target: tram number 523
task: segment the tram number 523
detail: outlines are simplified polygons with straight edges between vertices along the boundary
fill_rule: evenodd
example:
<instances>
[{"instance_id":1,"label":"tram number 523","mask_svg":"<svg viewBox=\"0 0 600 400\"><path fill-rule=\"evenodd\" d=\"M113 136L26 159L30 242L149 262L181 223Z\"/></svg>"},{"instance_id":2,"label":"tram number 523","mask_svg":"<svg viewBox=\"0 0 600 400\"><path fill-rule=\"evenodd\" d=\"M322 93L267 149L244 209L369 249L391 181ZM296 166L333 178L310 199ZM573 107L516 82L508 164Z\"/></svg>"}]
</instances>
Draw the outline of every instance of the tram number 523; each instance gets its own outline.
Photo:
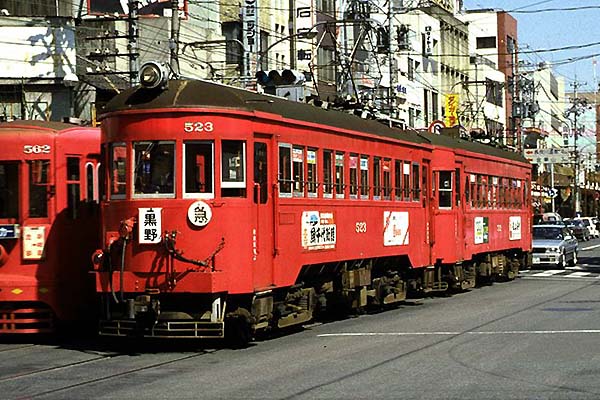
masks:
<instances>
[{"instance_id":1,"label":"tram number 523","mask_svg":"<svg viewBox=\"0 0 600 400\"><path fill-rule=\"evenodd\" d=\"M356 222L355 227L356 234L357 233L366 233L367 231L367 223L365 222Z\"/></svg>"},{"instance_id":2,"label":"tram number 523","mask_svg":"<svg viewBox=\"0 0 600 400\"><path fill-rule=\"evenodd\" d=\"M187 132L211 132L214 130L214 126L212 122L184 122L184 131Z\"/></svg>"}]
</instances>

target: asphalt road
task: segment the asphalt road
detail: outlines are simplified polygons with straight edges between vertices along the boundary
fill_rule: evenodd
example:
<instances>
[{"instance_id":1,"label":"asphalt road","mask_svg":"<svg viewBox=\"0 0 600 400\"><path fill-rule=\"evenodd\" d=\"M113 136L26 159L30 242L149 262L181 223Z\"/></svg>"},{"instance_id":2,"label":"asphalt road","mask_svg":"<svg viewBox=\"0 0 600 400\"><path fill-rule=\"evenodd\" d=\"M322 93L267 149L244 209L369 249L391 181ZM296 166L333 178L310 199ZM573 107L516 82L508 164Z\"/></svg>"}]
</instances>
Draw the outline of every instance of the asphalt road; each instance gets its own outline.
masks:
<instances>
[{"instance_id":1,"label":"asphalt road","mask_svg":"<svg viewBox=\"0 0 600 400\"><path fill-rule=\"evenodd\" d=\"M119 346L87 339L45 344L20 342L0 343L0 398L106 399L472 399L599 399L600 392L600 246L580 252L580 265L565 272L544 275L544 271L527 271L517 280L479 288L449 297L427 298L419 305L404 305L392 310L324 324L315 324L295 333L258 342L243 350L186 344L159 349L156 344L142 345L129 343ZM600 243L597 239L582 245L584 249Z\"/></svg>"}]
</instances>

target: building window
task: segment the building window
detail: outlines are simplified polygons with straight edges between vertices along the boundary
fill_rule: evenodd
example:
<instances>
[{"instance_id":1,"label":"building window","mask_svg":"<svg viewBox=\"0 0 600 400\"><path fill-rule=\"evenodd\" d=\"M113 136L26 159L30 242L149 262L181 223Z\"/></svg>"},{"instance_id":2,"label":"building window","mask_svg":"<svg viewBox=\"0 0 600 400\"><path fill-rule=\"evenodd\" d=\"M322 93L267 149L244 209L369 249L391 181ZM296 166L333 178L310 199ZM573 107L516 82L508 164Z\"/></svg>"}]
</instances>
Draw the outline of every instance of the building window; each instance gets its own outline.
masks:
<instances>
[{"instance_id":1,"label":"building window","mask_svg":"<svg viewBox=\"0 0 600 400\"><path fill-rule=\"evenodd\" d=\"M476 48L479 49L483 49L496 48L496 37L494 36L490 36L488 37L477 37L476 40Z\"/></svg>"}]
</instances>

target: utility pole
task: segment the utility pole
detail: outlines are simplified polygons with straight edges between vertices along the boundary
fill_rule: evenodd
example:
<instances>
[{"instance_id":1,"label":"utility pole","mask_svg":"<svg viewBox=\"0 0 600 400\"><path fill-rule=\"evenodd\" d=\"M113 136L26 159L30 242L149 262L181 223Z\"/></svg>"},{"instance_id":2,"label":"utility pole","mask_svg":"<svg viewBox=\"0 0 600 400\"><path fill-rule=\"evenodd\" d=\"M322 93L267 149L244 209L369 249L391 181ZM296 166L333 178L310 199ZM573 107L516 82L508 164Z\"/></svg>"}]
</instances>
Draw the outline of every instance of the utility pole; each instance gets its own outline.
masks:
<instances>
[{"instance_id":1,"label":"utility pole","mask_svg":"<svg viewBox=\"0 0 600 400\"><path fill-rule=\"evenodd\" d=\"M169 43L170 49L170 65L173 72L177 77L180 72L179 66L178 53L178 42L180 26L179 15L179 11L178 0L171 0L171 34Z\"/></svg>"},{"instance_id":2,"label":"utility pole","mask_svg":"<svg viewBox=\"0 0 600 400\"><path fill-rule=\"evenodd\" d=\"M587 100L578 98L578 88L586 83L575 82L571 83L571 85L574 89L574 96L572 100L571 99L572 105L565 113L567 117L571 114L573 114L573 121L574 149L574 189L573 202L574 200L573 208L575 215L581 212L579 182L579 152L577 143L579 134L579 129L577 125L577 119L579 115L583 113L587 104Z\"/></svg>"},{"instance_id":3,"label":"utility pole","mask_svg":"<svg viewBox=\"0 0 600 400\"><path fill-rule=\"evenodd\" d=\"M129 66L130 84L132 87L139 84L139 57L138 40L139 36L138 25L138 0L129 0L128 7L129 7L128 18L128 40Z\"/></svg>"}]
</instances>

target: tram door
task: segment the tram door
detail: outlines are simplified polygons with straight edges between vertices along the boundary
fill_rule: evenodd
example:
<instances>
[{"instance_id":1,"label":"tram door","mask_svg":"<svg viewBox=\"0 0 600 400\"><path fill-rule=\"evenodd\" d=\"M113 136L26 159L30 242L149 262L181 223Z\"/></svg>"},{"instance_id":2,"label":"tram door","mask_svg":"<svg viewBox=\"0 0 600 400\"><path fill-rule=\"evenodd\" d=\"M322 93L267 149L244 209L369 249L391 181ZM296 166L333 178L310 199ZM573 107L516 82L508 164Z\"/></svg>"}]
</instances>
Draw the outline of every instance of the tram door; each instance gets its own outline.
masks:
<instances>
[{"instance_id":1,"label":"tram door","mask_svg":"<svg viewBox=\"0 0 600 400\"><path fill-rule=\"evenodd\" d=\"M271 144L270 139L264 139L256 138L254 142L254 181L253 196L254 218L253 239L253 267L254 286L256 289L265 288L273 283L273 255L274 247L273 243L274 205L271 189L268 178L271 174L270 172L274 165L270 165Z\"/></svg>"},{"instance_id":2,"label":"tram door","mask_svg":"<svg viewBox=\"0 0 600 400\"><path fill-rule=\"evenodd\" d=\"M460 165L457 163L455 169L441 169L433 173L434 185L434 207L433 211L434 219L434 246L433 250L435 259L445 263L454 262L462 258L464 242L462 214L461 209L462 206L460 184L461 173Z\"/></svg>"}]
</instances>

